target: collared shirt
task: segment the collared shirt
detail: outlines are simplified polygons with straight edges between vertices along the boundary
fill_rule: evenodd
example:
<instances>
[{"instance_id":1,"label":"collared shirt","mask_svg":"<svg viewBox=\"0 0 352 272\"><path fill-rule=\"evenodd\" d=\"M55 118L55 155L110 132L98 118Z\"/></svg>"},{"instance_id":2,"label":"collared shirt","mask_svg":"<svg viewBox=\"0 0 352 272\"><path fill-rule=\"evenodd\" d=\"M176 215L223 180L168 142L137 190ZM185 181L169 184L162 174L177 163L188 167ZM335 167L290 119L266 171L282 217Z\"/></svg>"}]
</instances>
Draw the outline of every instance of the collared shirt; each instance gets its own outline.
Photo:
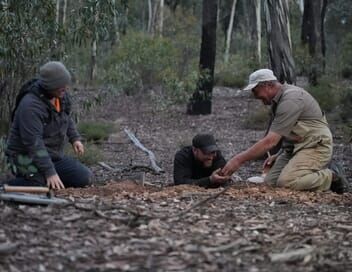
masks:
<instances>
[{"instance_id":1,"label":"collared shirt","mask_svg":"<svg viewBox=\"0 0 352 272\"><path fill-rule=\"evenodd\" d=\"M282 88L273 99L272 108L273 120L270 127L270 131L277 133L284 137L284 147L292 146L296 143L299 143L304 141L310 137L312 133L316 134L318 129L321 133L329 134L328 125L318 103L308 92L301 88L288 84L284 84Z\"/></svg>"}]
</instances>

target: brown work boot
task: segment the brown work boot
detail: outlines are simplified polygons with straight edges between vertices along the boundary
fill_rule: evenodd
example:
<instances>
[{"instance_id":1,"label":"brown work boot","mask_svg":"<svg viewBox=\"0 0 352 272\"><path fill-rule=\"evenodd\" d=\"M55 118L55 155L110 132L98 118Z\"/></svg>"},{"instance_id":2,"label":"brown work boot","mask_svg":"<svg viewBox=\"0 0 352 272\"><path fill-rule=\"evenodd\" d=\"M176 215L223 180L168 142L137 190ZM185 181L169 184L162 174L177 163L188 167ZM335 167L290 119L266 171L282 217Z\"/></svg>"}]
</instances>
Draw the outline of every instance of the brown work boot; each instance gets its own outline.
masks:
<instances>
[{"instance_id":1,"label":"brown work boot","mask_svg":"<svg viewBox=\"0 0 352 272\"><path fill-rule=\"evenodd\" d=\"M331 162L329 166L329 168L332 172L332 181L331 185L330 190L338 194L342 194L348 192L349 192L350 188L349 183L345 175L345 173L342 167L339 163L333 162Z\"/></svg>"}]
</instances>

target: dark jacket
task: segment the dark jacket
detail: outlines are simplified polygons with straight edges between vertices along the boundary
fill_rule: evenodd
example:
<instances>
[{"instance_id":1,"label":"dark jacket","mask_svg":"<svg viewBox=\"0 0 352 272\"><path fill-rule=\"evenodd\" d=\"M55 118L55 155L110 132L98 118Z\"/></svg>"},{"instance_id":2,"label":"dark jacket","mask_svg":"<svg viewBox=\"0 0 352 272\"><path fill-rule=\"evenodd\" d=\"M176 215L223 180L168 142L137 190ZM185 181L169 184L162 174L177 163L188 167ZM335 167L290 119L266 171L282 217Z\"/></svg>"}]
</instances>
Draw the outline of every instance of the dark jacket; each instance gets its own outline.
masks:
<instances>
[{"instance_id":1,"label":"dark jacket","mask_svg":"<svg viewBox=\"0 0 352 272\"><path fill-rule=\"evenodd\" d=\"M53 162L63 157L64 146L67 139L72 143L80 138L79 134L70 115L70 101L67 93L61 101L61 111L57 112L55 108L50 102L49 98L46 96L47 92L40 86L40 82L36 82L31 87L29 93L24 96L20 102L16 110L10 131L6 153L11 158L10 161L22 164L18 159L20 155L29 159L32 164L32 168L33 172L38 172L42 174L46 177L56 174Z\"/></svg>"},{"instance_id":2,"label":"dark jacket","mask_svg":"<svg viewBox=\"0 0 352 272\"><path fill-rule=\"evenodd\" d=\"M192 146L187 146L178 151L175 156L174 163L174 181L175 185L184 184L193 184L198 185L204 187L213 187L210 181L210 177L213 172L218 169L224 167L226 162L222 155L220 151L217 152L217 155L213 162L212 166L206 169L200 162L195 159L192 149Z\"/></svg>"}]
</instances>

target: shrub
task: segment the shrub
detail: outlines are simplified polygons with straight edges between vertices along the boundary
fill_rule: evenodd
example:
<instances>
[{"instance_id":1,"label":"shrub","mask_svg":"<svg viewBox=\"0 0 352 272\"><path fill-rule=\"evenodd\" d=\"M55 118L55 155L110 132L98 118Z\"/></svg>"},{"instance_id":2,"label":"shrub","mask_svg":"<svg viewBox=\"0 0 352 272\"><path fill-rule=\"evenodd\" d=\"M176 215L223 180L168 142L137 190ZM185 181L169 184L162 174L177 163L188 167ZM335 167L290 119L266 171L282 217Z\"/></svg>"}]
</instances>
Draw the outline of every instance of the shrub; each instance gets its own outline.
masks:
<instances>
[{"instance_id":1,"label":"shrub","mask_svg":"<svg viewBox=\"0 0 352 272\"><path fill-rule=\"evenodd\" d=\"M339 85L335 84L333 79L326 77L322 77L317 86L310 86L309 85L308 90L312 95L318 102L323 111L330 112L338 105L340 100L339 96L341 91Z\"/></svg>"},{"instance_id":2,"label":"shrub","mask_svg":"<svg viewBox=\"0 0 352 272\"><path fill-rule=\"evenodd\" d=\"M9 169L6 159L5 151L6 147L6 141L4 137L0 137L0 174L6 173Z\"/></svg>"},{"instance_id":3,"label":"shrub","mask_svg":"<svg viewBox=\"0 0 352 272\"><path fill-rule=\"evenodd\" d=\"M122 40L120 44L113 53L106 67L106 73L104 79L119 88L130 94L142 88L161 83L162 79L162 71L175 65L175 62L178 58L177 52L169 39L160 37L153 37L149 35L141 33L131 33Z\"/></svg>"},{"instance_id":4,"label":"shrub","mask_svg":"<svg viewBox=\"0 0 352 272\"><path fill-rule=\"evenodd\" d=\"M6 135L7 135L7 134L9 130L9 124L8 122L4 120L0 120L0 137Z\"/></svg>"},{"instance_id":5,"label":"shrub","mask_svg":"<svg viewBox=\"0 0 352 272\"><path fill-rule=\"evenodd\" d=\"M102 161L104 157L102 152L96 144L87 142L84 144L85 150L85 151L83 155L77 156L70 145L67 145L65 152L68 156L74 157L84 164L89 166L92 165L96 164L100 161Z\"/></svg>"},{"instance_id":6,"label":"shrub","mask_svg":"<svg viewBox=\"0 0 352 272\"><path fill-rule=\"evenodd\" d=\"M199 72L192 72L187 75L181 81L172 69L167 69L161 74L163 75L162 86L164 96L159 96L159 100L163 99L160 102L166 106L170 104L177 103L183 103L189 99L193 93L197 86L197 83L199 79Z\"/></svg>"},{"instance_id":7,"label":"shrub","mask_svg":"<svg viewBox=\"0 0 352 272\"><path fill-rule=\"evenodd\" d=\"M119 91L122 91L128 95L132 95L144 90L153 88L154 91L161 91L158 95L157 100L165 104L182 102L186 101L193 92L196 86L198 66L198 53L196 58L194 53L194 49L190 48L189 39L182 35L178 38L154 37L144 33L135 33L131 32L121 40L119 45L106 60L104 64L104 68L101 72L103 81L111 85Z\"/></svg>"},{"instance_id":8,"label":"shrub","mask_svg":"<svg viewBox=\"0 0 352 272\"><path fill-rule=\"evenodd\" d=\"M340 101L340 114L343 121L351 121L352 119L352 88L346 88L342 93Z\"/></svg>"},{"instance_id":9,"label":"shrub","mask_svg":"<svg viewBox=\"0 0 352 272\"><path fill-rule=\"evenodd\" d=\"M240 88L247 84L248 77L251 72L257 68L254 59L239 55L232 55L228 63L227 64L223 63L218 63L216 67L215 76L215 84L217 85L231 87L238 87Z\"/></svg>"},{"instance_id":10,"label":"shrub","mask_svg":"<svg viewBox=\"0 0 352 272\"><path fill-rule=\"evenodd\" d=\"M110 123L105 123L90 121L92 122L83 122L78 125L78 129L81 134L87 142L93 141L95 142L98 141L107 140L110 134L116 130L115 125Z\"/></svg>"},{"instance_id":11,"label":"shrub","mask_svg":"<svg viewBox=\"0 0 352 272\"><path fill-rule=\"evenodd\" d=\"M341 56L341 62L342 64L341 73L344 78L351 78L352 76L352 34L350 33L348 34L347 34L343 41Z\"/></svg>"}]
</instances>

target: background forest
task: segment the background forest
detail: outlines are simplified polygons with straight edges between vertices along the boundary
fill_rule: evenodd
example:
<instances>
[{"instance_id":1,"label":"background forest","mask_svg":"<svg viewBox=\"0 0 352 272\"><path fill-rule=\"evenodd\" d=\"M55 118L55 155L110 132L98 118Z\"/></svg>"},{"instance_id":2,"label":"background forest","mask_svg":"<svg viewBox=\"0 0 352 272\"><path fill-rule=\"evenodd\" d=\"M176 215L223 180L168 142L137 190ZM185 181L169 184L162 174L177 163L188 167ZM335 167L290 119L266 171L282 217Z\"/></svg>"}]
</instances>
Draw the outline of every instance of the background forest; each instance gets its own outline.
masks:
<instances>
[{"instance_id":1,"label":"background forest","mask_svg":"<svg viewBox=\"0 0 352 272\"><path fill-rule=\"evenodd\" d=\"M72 72L75 88L98 87L113 93L123 92L128 95L141 94L152 95L159 106L164 107L176 103L187 103L195 91L201 87L199 83L201 78L214 77L199 69L202 31L202 17L216 13L216 37L216 51L214 81L217 86L242 87L246 83L249 73L260 67L271 67L282 81L295 82L308 79L309 85L305 87L318 99L325 111L330 112L333 122L346 123L352 116L351 104L352 98L350 83L352 76L352 0L321 0L317 1L289 0L278 1L264 0L108 0L82 0L78 1L60 0L53 1L39 0L2 0L0 6L0 131L3 136L7 133L10 114L19 88L27 80L36 75L39 66L49 60L61 60ZM92 101L83 101L86 109L92 106ZM201 12L203 4L208 6L208 13ZM350 135L350 128L348 123L343 129ZM97 92L95 102L101 98Z\"/></svg>"}]
</instances>

